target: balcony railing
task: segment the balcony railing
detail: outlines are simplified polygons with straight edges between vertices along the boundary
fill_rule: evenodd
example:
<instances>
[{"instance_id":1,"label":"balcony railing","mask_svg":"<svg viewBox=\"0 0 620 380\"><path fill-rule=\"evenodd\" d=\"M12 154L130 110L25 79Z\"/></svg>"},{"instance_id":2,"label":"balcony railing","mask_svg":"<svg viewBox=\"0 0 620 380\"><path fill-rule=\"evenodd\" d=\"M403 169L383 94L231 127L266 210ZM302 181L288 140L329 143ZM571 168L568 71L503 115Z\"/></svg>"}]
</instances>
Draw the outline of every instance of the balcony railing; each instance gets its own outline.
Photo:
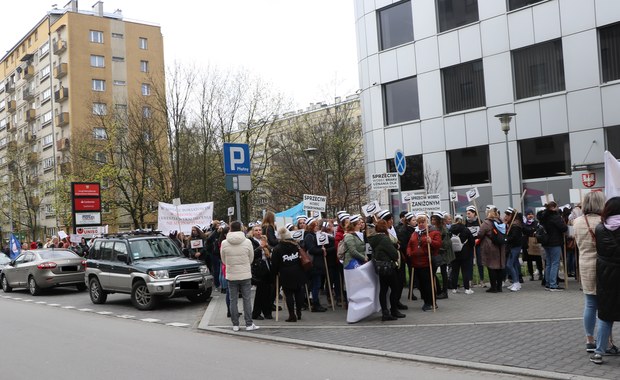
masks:
<instances>
[{"instance_id":1,"label":"balcony railing","mask_svg":"<svg viewBox=\"0 0 620 380\"><path fill-rule=\"evenodd\" d=\"M26 66L23 72L24 77L25 79L29 79L33 77L35 73L35 69L33 65L30 65Z\"/></svg>"},{"instance_id":2,"label":"balcony railing","mask_svg":"<svg viewBox=\"0 0 620 380\"><path fill-rule=\"evenodd\" d=\"M39 158L39 153L37 152L29 152L27 156L27 161L29 164L33 164L38 162Z\"/></svg>"},{"instance_id":3,"label":"balcony railing","mask_svg":"<svg viewBox=\"0 0 620 380\"><path fill-rule=\"evenodd\" d=\"M67 112L63 112L55 116L55 124L57 127L61 127L66 125L69 124L69 118L70 120L69 113Z\"/></svg>"},{"instance_id":4,"label":"balcony railing","mask_svg":"<svg viewBox=\"0 0 620 380\"><path fill-rule=\"evenodd\" d=\"M22 93L22 96L24 100L32 100L34 97L34 91L30 88L25 88Z\"/></svg>"},{"instance_id":5,"label":"balcony railing","mask_svg":"<svg viewBox=\"0 0 620 380\"><path fill-rule=\"evenodd\" d=\"M60 102L67 100L69 96L68 88L62 87L59 90L55 91L55 101Z\"/></svg>"},{"instance_id":6,"label":"balcony railing","mask_svg":"<svg viewBox=\"0 0 620 380\"><path fill-rule=\"evenodd\" d=\"M54 76L56 79L61 78L67 75L68 73L68 67L67 63L61 63L54 67Z\"/></svg>"},{"instance_id":7,"label":"balcony railing","mask_svg":"<svg viewBox=\"0 0 620 380\"><path fill-rule=\"evenodd\" d=\"M12 113L16 111L16 101L14 100L8 100L7 103L7 111Z\"/></svg>"},{"instance_id":8,"label":"balcony railing","mask_svg":"<svg viewBox=\"0 0 620 380\"><path fill-rule=\"evenodd\" d=\"M59 40L55 42L53 46L53 53L57 55L60 54L61 54L66 51L67 47L67 42L64 40Z\"/></svg>"},{"instance_id":9,"label":"balcony railing","mask_svg":"<svg viewBox=\"0 0 620 380\"><path fill-rule=\"evenodd\" d=\"M67 175L71 174L71 163L69 162L65 162L60 164L60 174L63 175Z\"/></svg>"},{"instance_id":10,"label":"balcony railing","mask_svg":"<svg viewBox=\"0 0 620 380\"><path fill-rule=\"evenodd\" d=\"M26 122L31 122L35 120L36 118L36 110L34 109L27 109L25 112L25 116Z\"/></svg>"},{"instance_id":11,"label":"balcony railing","mask_svg":"<svg viewBox=\"0 0 620 380\"><path fill-rule=\"evenodd\" d=\"M5 91L8 93L13 93L15 90L15 83L10 81L5 83Z\"/></svg>"},{"instance_id":12,"label":"balcony railing","mask_svg":"<svg viewBox=\"0 0 620 380\"><path fill-rule=\"evenodd\" d=\"M57 141L57 150L60 151L65 151L69 150L70 146L70 139L68 138L63 138Z\"/></svg>"}]
</instances>

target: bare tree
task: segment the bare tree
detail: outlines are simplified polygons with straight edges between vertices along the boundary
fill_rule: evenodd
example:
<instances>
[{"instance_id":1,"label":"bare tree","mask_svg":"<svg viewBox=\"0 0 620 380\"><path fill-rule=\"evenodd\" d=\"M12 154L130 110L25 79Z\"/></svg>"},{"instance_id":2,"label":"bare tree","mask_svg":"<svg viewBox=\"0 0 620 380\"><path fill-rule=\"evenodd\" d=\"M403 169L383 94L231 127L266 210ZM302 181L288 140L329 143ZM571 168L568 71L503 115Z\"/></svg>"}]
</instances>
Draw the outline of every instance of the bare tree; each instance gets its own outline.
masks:
<instances>
[{"instance_id":1,"label":"bare tree","mask_svg":"<svg viewBox=\"0 0 620 380\"><path fill-rule=\"evenodd\" d=\"M429 164L425 162L424 173L424 178L425 190L427 194L433 194L441 192L441 181L440 174L439 170L432 170Z\"/></svg>"}]
</instances>

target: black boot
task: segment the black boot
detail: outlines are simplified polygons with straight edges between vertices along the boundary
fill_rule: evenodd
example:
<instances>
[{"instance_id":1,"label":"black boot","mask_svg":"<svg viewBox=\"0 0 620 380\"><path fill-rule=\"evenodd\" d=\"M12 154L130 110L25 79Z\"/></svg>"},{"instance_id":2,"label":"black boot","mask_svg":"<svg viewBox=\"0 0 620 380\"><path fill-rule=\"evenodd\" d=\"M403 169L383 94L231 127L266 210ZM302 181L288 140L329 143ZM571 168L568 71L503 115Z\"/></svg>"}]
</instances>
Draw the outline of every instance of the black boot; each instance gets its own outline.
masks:
<instances>
[{"instance_id":1,"label":"black boot","mask_svg":"<svg viewBox=\"0 0 620 380\"><path fill-rule=\"evenodd\" d=\"M302 316L302 310L300 309L298 309L296 313L297 320L301 320Z\"/></svg>"},{"instance_id":2,"label":"black boot","mask_svg":"<svg viewBox=\"0 0 620 380\"><path fill-rule=\"evenodd\" d=\"M388 310L383 310L382 313L382 321L390 321L397 320L397 317L392 316Z\"/></svg>"},{"instance_id":3,"label":"black boot","mask_svg":"<svg viewBox=\"0 0 620 380\"><path fill-rule=\"evenodd\" d=\"M439 293L436 298L437 299L447 299L448 297L447 291L446 293L445 291L440 293Z\"/></svg>"},{"instance_id":4,"label":"black boot","mask_svg":"<svg viewBox=\"0 0 620 380\"><path fill-rule=\"evenodd\" d=\"M406 316L406 315L402 313L396 308L395 308L391 310L391 316L397 318L405 318Z\"/></svg>"},{"instance_id":5,"label":"black boot","mask_svg":"<svg viewBox=\"0 0 620 380\"><path fill-rule=\"evenodd\" d=\"M289 314L289 318L284 321L287 322L297 322L297 318L296 315L292 314Z\"/></svg>"}]
</instances>

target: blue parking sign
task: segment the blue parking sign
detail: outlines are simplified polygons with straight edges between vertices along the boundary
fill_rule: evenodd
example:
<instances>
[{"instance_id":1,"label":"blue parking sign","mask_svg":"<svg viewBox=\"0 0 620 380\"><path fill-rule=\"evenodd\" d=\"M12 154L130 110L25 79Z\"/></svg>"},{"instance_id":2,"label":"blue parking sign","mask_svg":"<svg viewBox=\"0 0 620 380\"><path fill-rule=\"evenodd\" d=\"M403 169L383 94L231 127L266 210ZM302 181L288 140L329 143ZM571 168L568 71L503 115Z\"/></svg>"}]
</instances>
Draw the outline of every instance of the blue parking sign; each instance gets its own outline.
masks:
<instances>
[{"instance_id":1,"label":"blue parking sign","mask_svg":"<svg viewBox=\"0 0 620 380\"><path fill-rule=\"evenodd\" d=\"M227 175L249 175L251 172L250 153L248 144L229 143L223 143L224 167L224 173Z\"/></svg>"},{"instance_id":2,"label":"blue parking sign","mask_svg":"<svg viewBox=\"0 0 620 380\"><path fill-rule=\"evenodd\" d=\"M406 163L405 156L401 150L397 150L395 153L394 161L396 169L399 175L401 176L405 173L406 167Z\"/></svg>"}]
</instances>

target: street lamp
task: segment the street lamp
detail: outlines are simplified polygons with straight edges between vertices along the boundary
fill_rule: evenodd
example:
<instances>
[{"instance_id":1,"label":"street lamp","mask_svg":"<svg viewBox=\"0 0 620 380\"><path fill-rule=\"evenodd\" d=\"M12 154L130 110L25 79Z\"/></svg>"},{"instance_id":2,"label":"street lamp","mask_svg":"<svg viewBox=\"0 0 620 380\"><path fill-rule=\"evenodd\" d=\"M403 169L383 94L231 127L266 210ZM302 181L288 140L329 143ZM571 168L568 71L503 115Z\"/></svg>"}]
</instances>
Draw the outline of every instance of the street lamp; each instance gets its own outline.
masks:
<instances>
[{"instance_id":1,"label":"street lamp","mask_svg":"<svg viewBox=\"0 0 620 380\"><path fill-rule=\"evenodd\" d=\"M328 168L324 170L324 171L326 175L327 198L327 209L333 212L333 210L331 210L331 204L330 206L331 200L331 194L330 177L333 172L333 170L329 168Z\"/></svg>"},{"instance_id":2,"label":"street lamp","mask_svg":"<svg viewBox=\"0 0 620 380\"><path fill-rule=\"evenodd\" d=\"M517 114L515 113L503 113L495 115L500 121L501 129L505 134L507 164L508 172L507 170L508 178L508 183L509 205L507 206L512 206L512 192L511 175L510 158L508 140L508 134L510 130L510 121L513 119L511 118Z\"/></svg>"},{"instance_id":3,"label":"street lamp","mask_svg":"<svg viewBox=\"0 0 620 380\"><path fill-rule=\"evenodd\" d=\"M314 147L309 147L303 150L304 154L308 157L310 173L310 190L314 195L315 191L314 186L314 181L312 177L314 174L314 158L318 150L318 148ZM309 163L312 162L312 164Z\"/></svg>"}]
</instances>

